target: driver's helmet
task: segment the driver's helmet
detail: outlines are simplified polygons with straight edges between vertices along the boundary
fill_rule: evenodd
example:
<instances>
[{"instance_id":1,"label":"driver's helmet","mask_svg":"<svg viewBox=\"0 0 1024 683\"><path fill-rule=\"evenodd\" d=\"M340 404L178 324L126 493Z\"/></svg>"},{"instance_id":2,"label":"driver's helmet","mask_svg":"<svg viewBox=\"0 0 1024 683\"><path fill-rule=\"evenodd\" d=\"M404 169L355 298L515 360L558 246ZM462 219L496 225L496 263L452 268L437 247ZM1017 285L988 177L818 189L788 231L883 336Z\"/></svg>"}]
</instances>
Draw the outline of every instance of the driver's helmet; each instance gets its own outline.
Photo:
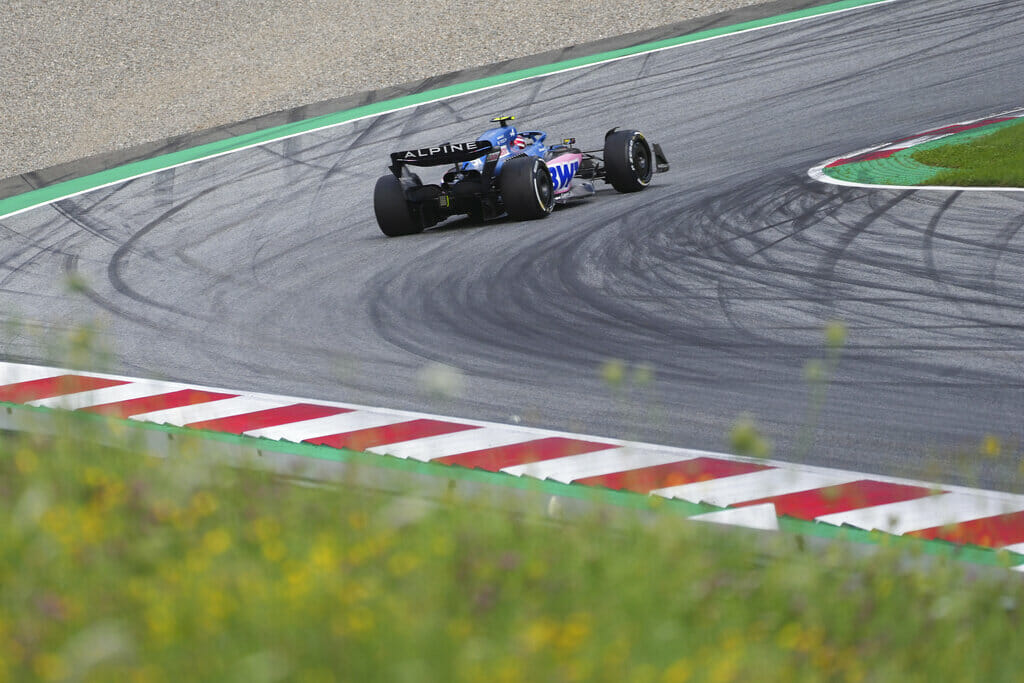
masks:
<instances>
[{"instance_id":1,"label":"driver's helmet","mask_svg":"<svg viewBox=\"0 0 1024 683\"><path fill-rule=\"evenodd\" d=\"M524 149L528 144L526 139L520 135L517 134L512 141L512 147L519 149Z\"/></svg>"}]
</instances>

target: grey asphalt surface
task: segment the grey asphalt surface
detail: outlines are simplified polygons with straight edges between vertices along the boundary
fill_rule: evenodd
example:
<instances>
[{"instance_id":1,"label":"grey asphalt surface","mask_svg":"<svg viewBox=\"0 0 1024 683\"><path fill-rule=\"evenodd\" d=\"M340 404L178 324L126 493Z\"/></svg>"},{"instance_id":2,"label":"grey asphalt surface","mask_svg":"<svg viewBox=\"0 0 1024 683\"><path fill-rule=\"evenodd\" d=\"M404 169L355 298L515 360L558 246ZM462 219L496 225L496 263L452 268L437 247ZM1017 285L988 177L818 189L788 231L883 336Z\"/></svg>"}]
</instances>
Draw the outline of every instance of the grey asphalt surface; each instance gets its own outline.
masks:
<instances>
[{"instance_id":1,"label":"grey asphalt surface","mask_svg":"<svg viewBox=\"0 0 1024 683\"><path fill-rule=\"evenodd\" d=\"M726 449L730 424L748 412L775 443L775 456L843 468L1011 488L1018 462L1009 457L981 462L969 453L988 432L1019 443L1024 415L1024 199L1022 193L934 193L844 188L811 182L805 170L823 159L955 121L1017 107L1024 88L1024 2L902 1L673 49L402 111L149 176L2 220L3 316L33 323L1 331L6 360L49 362L58 340L82 323L98 324L111 372L508 422L514 414L530 425L697 448ZM639 195L616 195L610 188L543 221L473 226L461 221L408 238L385 239L372 218L371 192L391 150L474 137L494 114L508 112L523 123L596 149L610 126L637 127L662 143L674 167ZM808 421L809 392L803 365L823 355L823 327L830 320L844 320L850 334L808 453L796 448L797 436ZM463 369L465 386L459 398L437 399L424 394L416 378L434 360ZM609 357L654 368L653 385L614 392L597 371Z\"/></svg>"}]
</instances>

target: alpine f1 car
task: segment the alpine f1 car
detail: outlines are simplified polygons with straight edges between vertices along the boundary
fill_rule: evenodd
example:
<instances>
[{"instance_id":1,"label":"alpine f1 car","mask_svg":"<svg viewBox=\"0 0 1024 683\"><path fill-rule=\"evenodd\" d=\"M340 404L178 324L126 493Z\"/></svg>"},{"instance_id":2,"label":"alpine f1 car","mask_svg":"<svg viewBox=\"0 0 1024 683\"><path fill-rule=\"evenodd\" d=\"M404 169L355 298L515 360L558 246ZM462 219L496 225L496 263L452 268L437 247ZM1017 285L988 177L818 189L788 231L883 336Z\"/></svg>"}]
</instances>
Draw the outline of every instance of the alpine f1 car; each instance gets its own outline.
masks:
<instances>
[{"instance_id":1,"label":"alpine f1 car","mask_svg":"<svg viewBox=\"0 0 1024 683\"><path fill-rule=\"evenodd\" d=\"M595 194L594 181L603 180L619 192L636 192L648 187L654 172L666 172L670 167L660 145L651 143L639 131L611 129L606 133L602 150L582 151L576 147L574 138L565 139L559 144L545 145L546 133L538 131L518 131L511 123L515 117L502 115L491 120L498 125L471 142L447 143L433 147L391 153L390 173L378 179L374 192L374 210L380 230L389 237L418 233L454 215L467 215L479 222L507 215L514 220L545 218L557 204ZM451 165L440 184L426 184L408 167L427 167Z\"/></svg>"}]
</instances>

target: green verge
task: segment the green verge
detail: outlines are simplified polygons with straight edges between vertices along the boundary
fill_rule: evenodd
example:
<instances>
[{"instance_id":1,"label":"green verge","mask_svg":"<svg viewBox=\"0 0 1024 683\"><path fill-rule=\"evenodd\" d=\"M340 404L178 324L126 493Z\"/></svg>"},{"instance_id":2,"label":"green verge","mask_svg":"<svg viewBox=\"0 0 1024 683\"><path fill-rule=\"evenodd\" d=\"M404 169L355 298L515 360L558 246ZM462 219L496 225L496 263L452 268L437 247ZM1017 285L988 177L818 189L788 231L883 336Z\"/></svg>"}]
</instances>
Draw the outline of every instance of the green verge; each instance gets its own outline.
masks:
<instances>
[{"instance_id":1,"label":"green verge","mask_svg":"<svg viewBox=\"0 0 1024 683\"><path fill-rule=\"evenodd\" d=\"M982 129L986 134L965 140L956 135L949 144L928 148L914 149L913 160L940 169L923 183L931 185L996 187L1024 187L1024 119L1017 119L1000 125L987 126Z\"/></svg>"},{"instance_id":2,"label":"green verge","mask_svg":"<svg viewBox=\"0 0 1024 683\"><path fill-rule=\"evenodd\" d=\"M899 151L886 158L850 163L823 169L826 175L840 180L869 184L908 186L923 185L1024 187L1024 132L1021 119L1013 119L966 131ZM956 168L966 164L972 165L961 171ZM977 152L952 151L961 148Z\"/></svg>"},{"instance_id":3,"label":"green verge","mask_svg":"<svg viewBox=\"0 0 1024 683\"><path fill-rule=\"evenodd\" d=\"M128 164L0 200L0 218L66 197L164 169L239 150L249 147L339 124L477 90L506 84L516 81L680 45L738 32L884 2L890 0L844 0L834 3L734 25L574 59L507 73L418 93L270 128L231 138Z\"/></svg>"},{"instance_id":4,"label":"green verge","mask_svg":"<svg viewBox=\"0 0 1024 683\"><path fill-rule=\"evenodd\" d=\"M975 570L949 557L930 557L895 546L864 553L845 543L799 545L787 534L730 533L713 525L685 524L666 507L610 516L605 508L566 520L527 513L524 498L507 500L486 490L426 502L411 490L400 497L361 487L294 486L289 479L246 468L224 467L207 457L208 439L187 439L188 431L129 430L125 421L95 419L50 412L52 436L5 434L0 443L0 680L253 681L303 680L473 681L902 680L1015 680L1024 665L1024 649L1016 647L1024 602L1024 582L1013 572ZM151 435L163 436L164 457L137 457Z\"/></svg>"}]
</instances>

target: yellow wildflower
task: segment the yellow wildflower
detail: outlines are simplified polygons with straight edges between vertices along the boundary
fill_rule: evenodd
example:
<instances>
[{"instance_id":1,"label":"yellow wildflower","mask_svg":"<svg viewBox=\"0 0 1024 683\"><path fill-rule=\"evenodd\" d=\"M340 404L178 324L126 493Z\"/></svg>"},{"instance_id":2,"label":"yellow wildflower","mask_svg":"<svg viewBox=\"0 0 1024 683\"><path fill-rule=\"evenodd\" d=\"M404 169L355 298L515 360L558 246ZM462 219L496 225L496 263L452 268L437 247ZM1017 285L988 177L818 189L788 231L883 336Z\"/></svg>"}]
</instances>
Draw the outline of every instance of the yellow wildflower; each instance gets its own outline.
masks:
<instances>
[{"instance_id":1,"label":"yellow wildflower","mask_svg":"<svg viewBox=\"0 0 1024 683\"><path fill-rule=\"evenodd\" d=\"M192 496L190 503L191 510L199 519L213 514L218 508L218 500L208 491L199 491Z\"/></svg>"},{"instance_id":2,"label":"yellow wildflower","mask_svg":"<svg viewBox=\"0 0 1024 683\"><path fill-rule=\"evenodd\" d=\"M360 606L356 606L348 612L346 625L349 633L364 633L371 630L375 627L376 621L374 613L368 608Z\"/></svg>"},{"instance_id":3,"label":"yellow wildflower","mask_svg":"<svg viewBox=\"0 0 1024 683\"><path fill-rule=\"evenodd\" d=\"M422 560L415 554L408 552L400 552L393 555L388 559L387 566L390 573L396 577L402 577L412 572L422 564Z\"/></svg>"},{"instance_id":4,"label":"yellow wildflower","mask_svg":"<svg viewBox=\"0 0 1024 683\"><path fill-rule=\"evenodd\" d=\"M590 615L586 613L577 613L570 616L562 626L559 633L556 644L557 649L565 653L571 652L577 650L585 641L591 632L591 622Z\"/></svg>"},{"instance_id":5,"label":"yellow wildflower","mask_svg":"<svg viewBox=\"0 0 1024 683\"><path fill-rule=\"evenodd\" d=\"M368 516L365 512L360 510L351 512L348 517L349 526L355 530L362 530L367 526L368 520Z\"/></svg>"},{"instance_id":6,"label":"yellow wildflower","mask_svg":"<svg viewBox=\"0 0 1024 683\"><path fill-rule=\"evenodd\" d=\"M47 653L37 655L33 658L32 665L34 673L41 679L46 681L59 680L66 678L69 673L66 666L60 657L56 655Z\"/></svg>"},{"instance_id":7,"label":"yellow wildflower","mask_svg":"<svg viewBox=\"0 0 1024 683\"><path fill-rule=\"evenodd\" d=\"M1000 438L992 434L988 434L983 438L981 452L988 457L998 457L1002 452L1002 444Z\"/></svg>"},{"instance_id":8,"label":"yellow wildflower","mask_svg":"<svg viewBox=\"0 0 1024 683\"><path fill-rule=\"evenodd\" d=\"M613 669L624 666L628 660L632 650L630 641L624 636L620 635L605 647L604 646L602 655L603 665L606 669Z\"/></svg>"},{"instance_id":9,"label":"yellow wildflower","mask_svg":"<svg viewBox=\"0 0 1024 683\"><path fill-rule=\"evenodd\" d=\"M85 484L91 487L100 487L106 484L109 479L109 477L106 472L94 466L89 466L84 469L82 480Z\"/></svg>"},{"instance_id":10,"label":"yellow wildflower","mask_svg":"<svg viewBox=\"0 0 1024 683\"><path fill-rule=\"evenodd\" d=\"M454 542L449 535L441 534L435 534L431 543L431 549L434 554L441 557L450 556L454 550Z\"/></svg>"},{"instance_id":11,"label":"yellow wildflower","mask_svg":"<svg viewBox=\"0 0 1024 683\"><path fill-rule=\"evenodd\" d=\"M102 513L95 511L90 508L85 508L79 512L80 541L84 544L94 544L98 543L102 540L108 522Z\"/></svg>"},{"instance_id":12,"label":"yellow wildflower","mask_svg":"<svg viewBox=\"0 0 1024 683\"><path fill-rule=\"evenodd\" d=\"M463 617L452 619L447 625L446 629L451 639L456 642L463 641L469 637L472 632L472 625L470 621Z\"/></svg>"},{"instance_id":13,"label":"yellow wildflower","mask_svg":"<svg viewBox=\"0 0 1024 683\"><path fill-rule=\"evenodd\" d=\"M493 670L490 678L498 683L517 683L524 678L519 660L514 657L505 657Z\"/></svg>"},{"instance_id":14,"label":"yellow wildflower","mask_svg":"<svg viewBox=\"0 0 1024 683\"><path fill-rule=\"evenodd\" d=\"M662 680L666 683L686 683L691 677L693 673L693 664L689 659L683 658L676 661L665 670Z\"/></svg>"},{"instance_id":15,"label":"yellow wildflower","mask_svg":"<svg viewBox=\"0 0 1024 683\"><path fill-rule=\"evenodd\" d=\"M740 662L740 656L723 654L717 657L713 658L713 662L708 680L723 683L730 681L736 680Z\"/></svg>"},{"instance_id":16,"label":"yellow wildflower","mask_svg":"<svg viewBox=\"0 0 1024 683\"><path fill-rule=\"evenodd\" d=\"M311 570L317 573L329 574L336 570L338 565L338 557L335 544L332 538L325 534L320 534L311 548L309 554L309 562Z\"/></svg>"},{"instance_id":17,"label":"yellow wildflower","mask_svg":"<svg viewBox=\"0 0 1024 683\"><path fill-rule=\"evenodd\" d=\"M306 567L299 566L289 571L285 578L285 593L287 598L291 601L296 602L300 600L308 594L310 587L310 575Z\"/></svg>"},{"instance_id":18,"label":"yellow wildflower","mask_svg":"<svg viewBox=\"0 0 1024 683\"><path fill-rule=\"evenodd\" d=\"M232 541L231 536L228 531L222 528L218 528L207 531L204 535L202 541L203 549L211 556L216 556L226 551L231 547Z\"/></svg>"},{"instance_id":19,"label":"yellow wildflower","mask_svg":"<svg viewBox=\"0 0 1024 683\"><path fill-rule=\"evenodd\" d=\"M557 624L548 618L542 618L528 624L524 632L524 639L528 651L535 652L543 649L547 647L554 641L558 631Z\"/></svg>"},{"instance_id":20,"label":"yellow wildflower","mask_svg":"<svg viewBox=\"0 0 1024 683\"><path fill-rule=\"evenodd\" d=\"M201 621L210 633L219 631L219 622L222 622L233 610L233 606L232 602L224 592L205 585L201 591L201 599L205 618Z\"/></svg>"},{"instance_id":21,"label":"yellow wildflower","mask_svg":"<svg viewBox=\"0 0 1024 683\"><path fill-rule=\"evenodd\" d=\"M274 538L263 542L260 547L262 556L267 560L271 562L279 562L284 559L287 553L287 548L280 539Z\"/></svg>"},{"instance_id":22,"label":"yellow wildflower","mask_svg":"<svg viewBox=\"0 0 1024 683\"><path fill-rule=\"evenodd\" d=\"M279 537L281 529L280 524L276 519L268 517L260 517L250 523L250 528L252 532L258 540L264 543L272 539Z\"/></svg>"},{"instance_id":23,"label":"yellow wildflower","mask_svg":"<svg viewBox=\"0 0 1024 683\"><path fill-rule=\"evenodd\" d=\"M38 457L33 450L26 448L20 448L15 456L15 465L20 474L27 475L32 474L38 468Z\"/></svg>"},{"instance_id":24,"label":"yellow wildflower","mask_svg":"<svg viewBox=\"0 0 1024 683\"><path fill-rule=\"evenodd\" d=\"M145 615L145 621L150 632L158 641L169 642L175 633L176 619L172 606L167 599L157 599L146 608Z\"/></svg>"}]
</instances>

